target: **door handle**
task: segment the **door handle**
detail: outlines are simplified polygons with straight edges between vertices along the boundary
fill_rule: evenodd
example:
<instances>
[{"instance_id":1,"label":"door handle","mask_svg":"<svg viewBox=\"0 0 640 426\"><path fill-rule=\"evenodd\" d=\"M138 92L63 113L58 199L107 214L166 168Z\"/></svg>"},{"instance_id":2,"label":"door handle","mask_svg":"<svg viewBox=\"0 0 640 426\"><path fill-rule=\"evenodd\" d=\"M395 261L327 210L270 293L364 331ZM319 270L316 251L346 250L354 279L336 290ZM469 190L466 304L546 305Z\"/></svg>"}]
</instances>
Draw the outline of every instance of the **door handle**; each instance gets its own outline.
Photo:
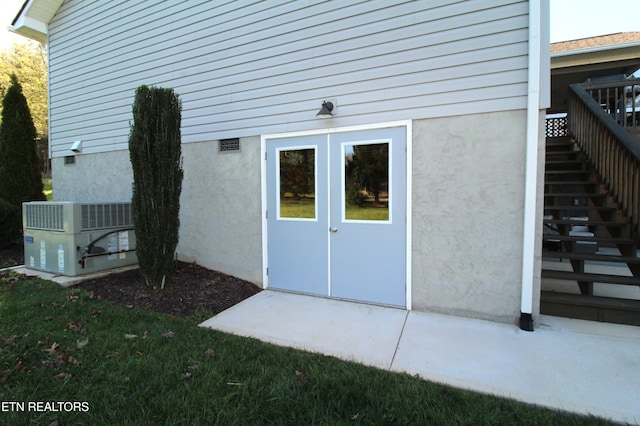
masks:
<instances>
[{"instance_id":1,"label":"door handle","mask_svg":"<svg viewBox=\"0 0 640 426\"><path fill-rule=\"evenodd\" d=\"M329 231L333 233L336 233L338 230L338 228L336 227L329 227Z\"/></svg>"}]
</instances>

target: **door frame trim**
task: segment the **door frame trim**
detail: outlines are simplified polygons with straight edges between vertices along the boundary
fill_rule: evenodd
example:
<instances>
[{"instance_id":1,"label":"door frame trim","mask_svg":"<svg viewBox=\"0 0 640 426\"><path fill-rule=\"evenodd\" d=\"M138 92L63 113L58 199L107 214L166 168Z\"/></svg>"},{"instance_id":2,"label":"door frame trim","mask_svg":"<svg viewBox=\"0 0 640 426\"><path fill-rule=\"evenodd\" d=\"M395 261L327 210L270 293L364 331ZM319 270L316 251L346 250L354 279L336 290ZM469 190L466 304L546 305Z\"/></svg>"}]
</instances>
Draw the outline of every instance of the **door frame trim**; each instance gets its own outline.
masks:
<instances>
[{"instance_id":1,"label":"door frame trim","mask_svg":"<svg viewBox=\"0 0 640 426\"><path fill-rule=\"evenodd\" d=\"M266 160L267 150L267 141L273 139L281 139L322 134L328 134L373 130L394 127L406 127L406 200L405 255L405 289L406 293L405 298L406 304L404 309L411 310L412 306L412 277L411 273L412 259L412 238L412 162L412 120L399 121L362 125L332 128L326 128L294 132L261 135L261 199L262 231L262 289L268 289L268 248L267 215L267 164Z\"/></svg>"}]
</instances>

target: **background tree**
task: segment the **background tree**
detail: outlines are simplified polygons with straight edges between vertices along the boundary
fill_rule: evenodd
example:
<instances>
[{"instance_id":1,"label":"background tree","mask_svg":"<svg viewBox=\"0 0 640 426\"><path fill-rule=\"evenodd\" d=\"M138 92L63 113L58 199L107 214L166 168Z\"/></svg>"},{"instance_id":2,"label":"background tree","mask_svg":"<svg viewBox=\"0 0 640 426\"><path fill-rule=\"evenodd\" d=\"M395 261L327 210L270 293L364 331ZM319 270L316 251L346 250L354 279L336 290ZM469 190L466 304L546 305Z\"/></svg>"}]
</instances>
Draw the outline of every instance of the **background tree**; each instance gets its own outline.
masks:
<instances>
[{"instance_id":1,"label":"background tree","mask_svg":"<svg viewBox=\"0 0 640 426\"><path fill-rule=\"evenodd\" d=\"M0 51L0 96L3 97L11 84L10 76L14 74L18 77L31 112L38 138L47 138L48 132L47 58L46 52L43 46L35 42L26 42L21 44L17 43Z\"/></svg>"},{"instance_id":2,"label":"background tree","mask_svg":"<svg viewBox=\"0 0 640 426\"><path fill-rule=\"evenodd\" d=\"M388 144L384 143L382 144L360 145L354 145L354 157L358 163L357 167L360 178L361 185L374 195L374 200L375 204L380 204L380 194L383 188L387 187L388 179Z\"/></svg>"},{"instance_id":3,"label":"background tree","mask_svg":"<svg viewBox=\"0 0 640 426\"><path fill-rule=\"evenodd\" d=\"M6 91L11 84L10 75L15 74L20 82L30 110L37 134L36 145L41 163L41 168L44 176L50 177L50 161L48 157L48 115L47 56L45 48L37 42L26 40L20 43L15 43L11 46L0 51L0 97L4 97ZM0 114L2 109L0 106Z\"/></svg>"},{"instance_id":4,"label":"background tree","mask_svg":"<svg viewBox=\"0 0 640 426\"><path fill-rule=\"evenodd\" d=\"M346 184L347 198L348 202L359 206L363 206L365 201L362 192L372 193L374 197L374 205L380 204L380 195L383 190L388 190L388 175L389 171L388 162L388 144L383 144L355 145L353 148L353 155L348 159L346 167Z\"/></svg>"},{"instance_id":5,"label":"background tree","mask_svg":"<svg viewBox=\"0 0 640 426\"><path fill-rule=\"evenodd\" d=\"M281 199L288 192L292 194L293 198L297 200L301 198L315 193L314 168L315 154L313 149L303 149L299 150L282 151L280 154L280 183Z\"/></svg>"},{"instance_id":6,"label":"background tree","mask_svg":"<svg viewBox=\"0 0 640 426\"><path fill-rule=\"evenodd\" d=\"M175 270L174 256L179 236L179 202L183 176L181 152L181 102L178 95L171 89L143 86L136 90L133 108L133 123L130 130L129 143L130 158L134 176L132 203L137 244L137 253L140 269L147 285L157 289L163 289Z\"/></svg>"},{"instance_id":7,"label":"background tree","mask_svg":"<svg viewBox=\"0 0 640 426\"><path fill-rule=\"evenodd\" d=\"M2 103L2 109L0 127L0 198L20 207L24 201L44 200L42 178L39 160L36 149L35 140L37 135L26 99L22 92L22 88L16 75L11 75L11 84L6 91Z\"/></svg>"}]
</instances>

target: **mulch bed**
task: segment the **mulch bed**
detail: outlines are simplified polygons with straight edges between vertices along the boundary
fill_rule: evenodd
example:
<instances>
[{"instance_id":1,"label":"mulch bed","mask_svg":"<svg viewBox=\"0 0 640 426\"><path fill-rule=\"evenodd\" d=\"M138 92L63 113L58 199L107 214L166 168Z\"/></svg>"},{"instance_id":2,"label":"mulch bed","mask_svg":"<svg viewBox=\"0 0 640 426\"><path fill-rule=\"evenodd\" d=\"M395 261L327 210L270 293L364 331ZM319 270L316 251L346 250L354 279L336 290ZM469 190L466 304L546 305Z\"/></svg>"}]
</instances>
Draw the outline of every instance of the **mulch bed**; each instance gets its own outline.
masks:
<instances>
[{"instance_id":1,"label":"mulch bed","mask_svg":"<svg viewBox=\"0 0 640 426\"><path fill-rule=\"evenodd\" d=\"M157 290L147 287L138 269L131 270L81 282L74 287L86 290L97 299L105 299L132 309L145 308L172 316L191 317L195 316L200 317L207 314L217 314L262 290L250 282L193 264L178 261L175 275L163 290ZM0 267L5 267L25 264L23 249L20 244L13 244L8 248L0 251Z\"/></svg>"}]
</instances>

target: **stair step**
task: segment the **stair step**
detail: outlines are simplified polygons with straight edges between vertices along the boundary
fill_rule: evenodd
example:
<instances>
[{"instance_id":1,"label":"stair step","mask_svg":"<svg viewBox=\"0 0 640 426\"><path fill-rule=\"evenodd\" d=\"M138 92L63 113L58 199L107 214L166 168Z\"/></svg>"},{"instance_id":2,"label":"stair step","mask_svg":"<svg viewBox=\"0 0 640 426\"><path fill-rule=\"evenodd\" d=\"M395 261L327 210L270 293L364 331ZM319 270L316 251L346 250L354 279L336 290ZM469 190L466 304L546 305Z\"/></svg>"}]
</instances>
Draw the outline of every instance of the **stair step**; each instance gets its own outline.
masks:
<instances>
[{"instance_id":1,"label":"stair step","mask_svg":"<svg viewBox=\"0 0 640 426\"><path fill-rule=\"evenodd\" d=\"M564 175L563 178L553 179L545 178L544 185L602 185L601 182L594 181L590 179L575 179L575 176ZM570 180L567 180L568 177L574 179Z\"/></svg>"},{"instance_id":2,"label":"stair step","mask_svg":"<svg viewBox=\"0 0 640 426\"><path fill-rule=\"evenodd\" d=\"M544 162L547 166L550 165L581 165L585 164L585 161L581 160L548 160Z\"/></svg>"},{"instance_id":3,"label":"stair step","mask_svg":"<svg viewBox=\"0 0 640 426\"><path fill-rule=\"evenodd\" d=\"M542 269L541 273L541 277L544 278L582 282L592 282L612 284L633 285L640 285L640 277L624 276L601 274L566 271L562 271L546 269Z\"/></svg>"},{"instance_id":4,"label":"stair step","mask_svg":"<svg viewBox=\"0 0 640 426\"><path fill-rule=\"evenodd\" d=\"M587 170L545 170L545 174L552 174L556 175L561 174L583 174L588 175L592 173L591 171Z\"/></svg>"},{"instance_id":5,"label":"stair step","mask_svg":"<svg viewBox=\"0 0 640 426\"><path fill-rule=\"evenodd\" d=\"M545 181L545 185L562 186L576 185L587 186L592 186L601 185L601 183L592 181Z\"/></svg>"},{"instance_id":6,"label":"stair step","mask_svg":"<svg viewBox=\"0 0 640 426\"><path fill-rule=\"evenodd\" d=\"M557 150L559 151L549 151L545 153L546 158L552 157L563 156L577 156L583 153L581 151L569 150L561 151Z\"/></svg>"},{"instance_id":7,"label":"stair step","mask_svg":"<svg viewBox=\"0 0 640 426\"><path fill-rule=\"evenodd\" d=\"M597 193L581 192L551 193L545 192L544 195L546 197L566 197L570 198L573 197L577 197L604 198L610 195L607 193Z\"/></svg>"},{"instance_id":8,"label":"stair step","mask_svg":"<svg viewBox=\"0 0 640 426\"><path fill-rule=\"evenodd\" d=\"M547 224L566 225L591 226L623 227L628 225L622 222L606 221L589 220L569 219L544 219L543 223Z\"/></svg>"},{"instance_id":9,"label":"stair step","mask_svg":"<svg viewBox=\"0 0 640 426\"><path fill-rule=\"evenodd\" d=\"M551 240L558 241L588 242L610 245L638 245L638 241L633 239L622 238L582 236L556 235L545 234L543 237L543 241Z\"/></svg>"},{"instance_id":10,"label":"stair step","mask_svg":"<svg viewBox=\"0 0 640 426\"><path fill-rule=\"evenodd\" d=\"M609 262L633 264L640 264L640 257L619 256L615 255L598 254L576 253L555 251L543 250L542 255L543 258L552 259L558 259L579 260L590 261Z\"/></svg>"},{"instance_id":11,"label":"stair step","mask_svg":"<svg viewBox=\"0 0 640 426\"><path fill-rule=\"evenodd\" d=\"M548 151L545 152L545 155L565 155L570 154L568 155L578 154L582 154L582 151L578 151L574 149L569 149L562 151L558 150ZM559 146L561 145L557 145L555 146Z\"/></svg>"},{"instance_id":12,"label":"stair step","mask_svg":"<svg viewBox=\"0 0 640 426\"><path fill-rule=\"evenodd\" d=\"M552 137L546 138L545 144L547 147L552 146L574 145L574 143L571 137L569 136L560 136L556 137Z\"/></svg>"},{"instance_id":13,"label":"stair step","mask_svg":"<svg viewBox=\"0 0 640 426\"><path fill-rule=\"evenodd\" d=\"M548 161L545 165L545 170L548 171L568 170L577 171L582 170L586 170L589 168L585 164L579 161L572 162L566 161Z\"/></svg>"},{"instance_id":14,"label":"stair step","mask_svg":"<svg viewBox=\"0 0 640 426\"><path fill-rule=\"evenodd\" d=\"M589 210L594 211L609 212L613 212L617 211L617 207L603 206L587 206L561 205L556 206L544 206L544 210L549 210L572 211L587 211Z\"/></svg>"},{"instance_id":15,"label":"stair step","mask_svg":"<svg viewBox=\"0 0 640 426\"><path fill-rule=\"evenodd\" d=\"M541 314L596 321L633 325L640 325L640 300L634 300L572 294L548 291L541 291Z\"/></svg>"}]
</instances>

